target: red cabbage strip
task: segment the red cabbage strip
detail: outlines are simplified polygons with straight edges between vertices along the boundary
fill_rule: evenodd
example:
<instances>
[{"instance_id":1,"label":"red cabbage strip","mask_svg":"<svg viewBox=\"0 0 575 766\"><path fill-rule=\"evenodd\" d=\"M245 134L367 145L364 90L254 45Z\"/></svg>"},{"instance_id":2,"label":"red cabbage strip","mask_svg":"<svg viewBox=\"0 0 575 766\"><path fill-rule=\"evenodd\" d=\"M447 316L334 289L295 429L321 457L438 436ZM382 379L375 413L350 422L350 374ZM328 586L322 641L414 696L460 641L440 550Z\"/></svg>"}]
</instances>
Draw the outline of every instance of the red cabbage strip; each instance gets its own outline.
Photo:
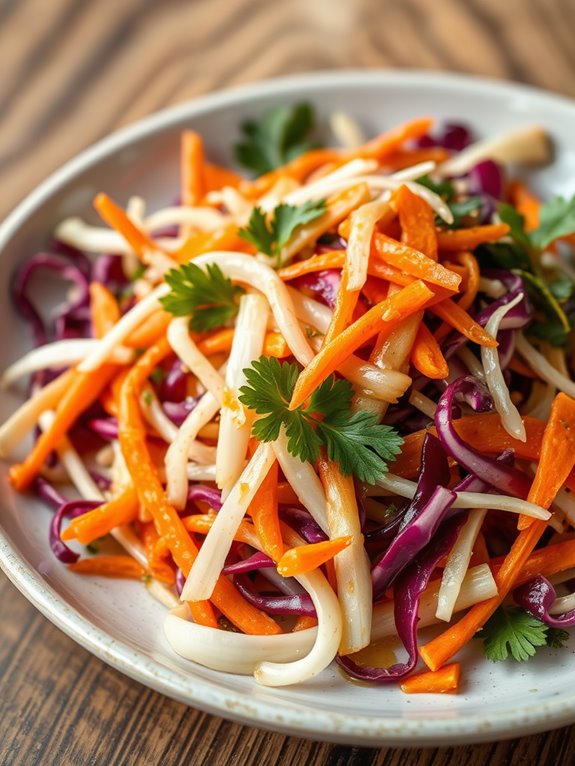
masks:
<instances>
[{"instance_id":1,"label":"red cabbage strip","mask_svg":"<svg viewBox=\"0 0 575 766\"><path fill-rule=\"evenodd\" d=\"M88 421L87 426L88 428L100 437L108 441L115 441L118 437L118 424L116 418L111 417L109 418L94 418Z\"/></svg>"},{"instance_id":2,"label":"red cabbage strip","mask_svg":"<svg viewBox=\"0 0 575 766\"><path fill-rule=\"evenodd\" d=\"M338 662L350 676L359 680L383 683L394 682L403 678L415 668L418 658L417 629L419 604L421 596L428 584L430 578L438 563L452 548L469 513L465 512L444 523L431 543L397 579L394 588L394 616L397 633L408 655L407 663L397 663L387 668L379 668L359 665L348 656L338 657Z\"/></svg>"},{"instance_id":3,"label":"red cabbage strip","mask_svg":"<svg viewBox=\"0 0 575 766\"><path fill-rule=\"evenodd\" d=\"M556 598L556 591L547 578L538 574L534 579L514 590L513 597L516 603L531 615L553 628L567 628L575 626L575 609L556 617L549 614L549 609Z\"/></svg>"},{"instance_id":4,"label":"red cabbage strip","mask_svg":"<svg viewBox=\"0 0 575 766\"><path fill-rule=\"evenodd\" d=\"M428 148L437 146L445 148L455 152L459 152L468 146L472 140L471 133L468 127L462 124L446 122L442 126L436 133L427 134L419 138L415 143L417 147L424 148Z\"/></svg>"},{"instance_id":5,"label":"red cabbage strip","mask_svg":"<svg viewBox=\"0 0 575 766\"><path fill-rule=\"evenodd\" d=\"M226 575L246 573L264 568L275 568L275 562L270 557L263 553L258 552L245 559L233 564L225 566L222 572Z\"/></svg>"},{"instance_id":6,"label":"red cabbage strip","mask_svg":"<svg viewBox=\"0 0 575 766\"><path fill-rule=\"evenodd\" d=\"M79 555L72 551L60 538L62 522L66 518L75 518L100 505L100 501L74 500L68 501L46 480L40 477L35 482L34 487L39 496L57 511L51 519L49 530L49 543L52 551L58 560L64 563L73 563L78 560Z\"/></svg>"},{"instance_id":7,"label":"red cabbage strip","mask_svg":"<svg viewBox=\"0 0 575 766\"><path fill-rule=\"evenodd\" d=\"M179 357L171 365L161 383L159 389L159 396L162 401L168 401L176 403L180 403L186 399L187 381L188 374L183 367Z\"/></svg>"},{"instance_id":8,"label":"red cabbage strip","mask_svg":"<svg viewBox=\"0 0 575 766\"><path fill-rule=\"evenodd\" d=\"M236 575L233 579L235 585L240 593L249 603L267 613L266 614L307 616L316 617L316 611L311 598L307 593L288 595L261 595L253 588L249 579L244 575Z\"/></svg>"},{"instance_id":9,"label":"red cabbage strip","mask_svg":"<svg viewBox=\"0 0 575 766\"><path fill-rule=\"evenodd\" d=\"M198 484L190 486L188 490L187 503L198 501L205 501L214 511L219 511L222 506L221 491L205 485Z\"/></svg>"},{"instance_id":10,"label":"red cabbage strip","mask_svg":"<svg viewBox=\"0 0 575 766\"><path fill-rule=\"evenodd\" d=\"M305 288L316 294L318 298L333 310L336 302L337 296L341 282L341 271L334 269L328 269L303 275L295 280L293 284L298 288Z\"/></svg>"},{"instance_id":11,"label":"red cabbage strip","mask_svg":"<svg viewBox=\"0 0 575 766\"><path fill-rule=\"evenodd\" d=\"M315 543L325 541L329 538L319 526L307 511L292 506L288 506L281 504L279 510L281 518L308 543Z\"/></svg>"},{"instance_id":12,"label":"red cabbage strip","mask_svg":"<svg viewBox=\"0 0 575 766\"><path fill-rule=\"evenodd\" d=\"M456 396L464 396L475 411L485 411L490 408L491 401L486 389L476 378L469 376L458 379L449 385L439 400L435 415L435 424L438 436L444 449L461 466L501 492L523 499L527 497L531 482L526 475L514 467L503 465L501 461L485 456L472 448L459 437L453 425L453 412Z\"/></svg>"},{"instance_id":13,"label":"red cabbage strip","mask_svg":"<svg viewBox=\"0 0 575 766\"><path fill-rule=\"evenodd\" d=\"M182 401L162 401L162 407L166 415L176 426L180 427L190 413L197 405L201 397L196 398L192 397L187 397Z\"/></svg>"}]
</instances>

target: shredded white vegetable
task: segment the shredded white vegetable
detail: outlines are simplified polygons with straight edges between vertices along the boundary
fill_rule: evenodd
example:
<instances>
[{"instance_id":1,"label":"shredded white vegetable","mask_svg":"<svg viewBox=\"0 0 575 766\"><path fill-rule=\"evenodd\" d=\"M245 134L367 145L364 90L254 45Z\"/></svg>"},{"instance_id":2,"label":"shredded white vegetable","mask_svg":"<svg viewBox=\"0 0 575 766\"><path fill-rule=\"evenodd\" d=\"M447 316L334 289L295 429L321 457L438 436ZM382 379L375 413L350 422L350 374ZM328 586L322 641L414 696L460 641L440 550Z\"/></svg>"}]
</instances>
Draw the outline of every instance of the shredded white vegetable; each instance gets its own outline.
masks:
<instances>
[{"instance_id":1,"label":"shredded white vegetable","mask_svg":"<svg viewBox=\"0 0 575 766\"><path fill-rule=\"evenodd\" d=\"M516 332L516 346L517 350L532 369L539 377L571 397L575 397L575 383L563 375L539 352L529 343L520 331Z\"/></svg>"},{"instance_id":2,"label":"shredded white vegetable","mask_svg":"<svg viewBox=\"0 0 575 766\"><path fill-rule=\"evenodd\" d=\"M526 430L520 414L510 397L510 393L504 378L500 363L499 354L497 348L489 348L481 345L481 356L485 377L485 381L493 399L495 408L501 417L501 422L506 431L513 437L523 442L526 442ZM500 324L509 311L524 299L524 294L520 293L511 301L495 310L485 325L485 331L497 339Z\"/></svg>"},{"instance_id":3,"label":"shredded white vegetable","mask_svg":"<svg viewBox=\"0 0 575 766\"><path fill-rule=\"evenodd\" d=\"M351 291L361 290L366 280L371 248L371 242L375 226L390 208L389 202L377 199L367 203L351 213L350 220L350 232L348 240L346 262L348 266L348 276L347 289Z\"/></svg>"},{"instance_id":4,"label":"shredded white vegetable","mask_svg":"<svg viewBox=\"0 0 575 766\"><path fill-rule=\"evenodd\" d=\"M189 330L190 316L182 316L172 320L168 326L167 337L169 344L182 362L199 380L204 387L221 405L225 386L225 380L213 366L209 360L199 349L196 343L192 340Z\"/></svg>"}]
</instances>

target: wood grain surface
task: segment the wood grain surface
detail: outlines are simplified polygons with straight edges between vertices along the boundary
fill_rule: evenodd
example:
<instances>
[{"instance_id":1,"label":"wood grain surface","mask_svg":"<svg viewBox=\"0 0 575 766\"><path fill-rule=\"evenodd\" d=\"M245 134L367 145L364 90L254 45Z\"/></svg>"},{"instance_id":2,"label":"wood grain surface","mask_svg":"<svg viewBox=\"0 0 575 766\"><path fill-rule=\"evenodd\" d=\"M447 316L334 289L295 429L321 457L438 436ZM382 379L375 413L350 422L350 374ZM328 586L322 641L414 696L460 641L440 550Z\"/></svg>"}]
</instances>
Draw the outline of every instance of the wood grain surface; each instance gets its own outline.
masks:
<instances>
[{"instance_id":1,"label":"wood grain surface","mask_svg":"<svg viewBox=\"0 0 575 766\"><path fill-rule=\"evenodd\" d=\"M45 176L83 148L113 130L158 109L228 85L290 73L333 68L421 68L468 72L529 83L575 97L575 0L216 0L0 0L0 218ZM539 764L566 765L575 761L575 728L489 745L418 750L347 748L266 733L205 715L144 688L101 663L52 626L0 574L0 766L161 764L167 766L190 764L217 766L252 764L431 766L499 766Z\"/></svg>"}]
</instances>

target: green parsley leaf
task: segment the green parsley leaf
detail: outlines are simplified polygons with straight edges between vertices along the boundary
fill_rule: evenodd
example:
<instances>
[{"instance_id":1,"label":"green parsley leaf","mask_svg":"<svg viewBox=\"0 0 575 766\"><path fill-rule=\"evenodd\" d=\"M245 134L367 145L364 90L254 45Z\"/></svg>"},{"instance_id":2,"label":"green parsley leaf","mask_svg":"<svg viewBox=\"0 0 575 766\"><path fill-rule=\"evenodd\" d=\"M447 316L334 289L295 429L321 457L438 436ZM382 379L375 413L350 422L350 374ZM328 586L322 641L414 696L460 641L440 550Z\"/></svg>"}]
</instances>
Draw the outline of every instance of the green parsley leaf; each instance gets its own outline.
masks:
<instances>
[{"instance_id":1,"label":"green parsley leaf","mask_svg":"<svg viewBox=\"0 0 575 766\"><path fill-rule=\"evenodd\" d=\"M525 661L535 655L537 647L547 645L547 627L543 623L520 608L510 608L500 607L494 613L477 636L483 640L483 648L486 658L494 662L506 660L511 655L517 661Z\"/></svg>"},{"instance_id":2,"label":"green parsley leaf","mask_svg":"<svg viewBox=\"0 0 575 766\"><path fill-rule=\"evenodd\" d=\"M564 303L572 297L575 285L569 278L560 278L557 280L549 283L548 286L549 290L555 299L560 303Z\"/></svg>"},{"instance_id":3,"label":"green parsley leaf","mask_svg":"<svg viewBox=\"0 0 575 766\"><path fill-rule=\"evenodd\" d=\"M549 319L558 321L566 332L570 332L570 327L569 320L557 300L552 293L545 281L539 277L529 272L520 270L514 270L515 273L521 276L533 301L544 313Z\"/></svg>"},{"instance_id":4,"label":"green parsley leaf","mask_svg":"<svg viewBox=\"0 0 575 766\"><path fill-rule=\"evenodd\" d=\"M440 196L449 204L455 198L455 188L453 182L445 179L438 181L434 181L427 174L416 179L417 183L429 189Z\"/></svg>"},{"instance_id":5,"label":"green parsley leaf","mask_svg":"<svg viewBox=\"0 0 575 766\"><path fill-rule=\"evenodd\" d=\"M514 242L508 243L502 242L485 245L480 245L475 252L480 261L481 267L493 266L507 270L519 269L524 271L528 271L532 269L532 263L526 251Z\"/></svg>"},{"instance_id":6,"label":"green parsley leaf","mask_svg":"<svg viewBox=\"0 0 575 766\"><path fill-rule=\"evenodd\" d=\"M483 203L481 197L471 197L458 202L454 202L449 205L451 211L454 219L452 224L450 224L449 228L461 228L463 219L480 209ZM445 221L442 225L445 226Z\"/></svg>"},{"instance_id":7,"label":"green parsley leaf","mask_svg":"<svg viewBox=\"0 0 575 766\"><path fill-rule=\"evenodd\" d=\"M240 388L240 401L259 415L265 415L254 422L253 433L261 441L273 441L279 434L281 426L285 426L289 452L303 461L315 461L320 455L321 448L325 449L329 458L338 464L344 476L353 474L360 480L373 484L380 475L387 470L387 462L398 454L403 440L391 427L378 424L375 415L367 412L351 413L353 389L349 382L330 376L313 393L307 405L290 411L289 404L299 373L298 365L285 362L281 365L277 359L263 356L244 371L248 384Z\"/></svg>"},{"instance_id":8,"label":"green parsley leaf","mask_svg":"<svg viewBox=\"0 0 575 766\"><path fill-rule=\"evenodd\" d=\"M309 104L302 103L291 106L279 106L267 112L259 122L248 120L242 125L243 141L234 147L235 157L240 164L259 175L266 173L288 162L312 148L318 146L317 142L310 140L310 135L313 131L315 120L314 110Z\"/></svg>"},{"instance_id":9,"label":"green parsley leaf","mask_svg":"<svg viewBox=\"0 0 575 766\"><path fill-rule=\"evenodd\" d=\"M247 226L238 231L239 236L254 245L258 251L272 257L276 258L278 267L281 267L281 251L290 239L298 227L318 218L324 214L326 208L324 199L309 201L297 206L282 203L275 208L269 222L262 208L254 207Z\"/></svg>"},{"instance_id":10,"label":"green parsley leaf","mask_svg":"<svg viewBox=\"0 0 575 766\"><path fill-rule=\"evenodd\" d=\"M241 287L233 285L230 279L226 278L217 264L208 264L205 271L193 263L188 263L166 272L165 279L172 292L159 300L166 310L176 316L191 315L190 327L193 331L200 332L222 326L235 317L238 311L237 299L244 291Z\"/></svg>"},{"instance_id":11,"label":"green parsley leaf","mask_svg":"<svg viewBox=\"0 0 575 766\"><path fill-rule=\"evenodd\" d=\"M529 237L533 245L542 251L558 238L567 236L575 232L575 195L568 200L561 197L557 197L542 205L540 211L540 224L538 228L530 233Z\"/></svg>"},{"instance_id":12,"label":"green parsley leaf","mask_svg":"<svg viewBox=\"0 0 575 766\"><path fill-rule=\"evenodd\" d=\"M456 201L456 191L453 182L443 179L439 181L432 180L429 176L425 175L417 179L417 183L424 186L432 191L442 198L448 205L452 213L454 219L452 224L447 225L441 217L436 216L436 225L441 228L460 228L464 219L482 206L482 199L479 197L471 197L462 200Z\"/></svg>"},{"instance_id":13,"label":"green parsley leaf","mask_svg":"<svg viewBox=\"0 0 575 766\"><path fill-rule=\"evenodd\" d=\"M525 219L516 208L509 204L505 203L500 203L498 210L499 215L503 223L506 223L510 228L509 235L516 243L529 252L532 248L532 244L528 235L525 230Z\"/></svg>"},{"instance_id":14,"label":"green parsley leaf","mask_svg":"<svg viewBox=\"0 0 575 766\"><path fill-rule=\"evenodd\" d=\"M570 637L570 633L562 629L549 627L547 628L546 645L552 648L564 648Z\"/></svg>"}]
</instances>

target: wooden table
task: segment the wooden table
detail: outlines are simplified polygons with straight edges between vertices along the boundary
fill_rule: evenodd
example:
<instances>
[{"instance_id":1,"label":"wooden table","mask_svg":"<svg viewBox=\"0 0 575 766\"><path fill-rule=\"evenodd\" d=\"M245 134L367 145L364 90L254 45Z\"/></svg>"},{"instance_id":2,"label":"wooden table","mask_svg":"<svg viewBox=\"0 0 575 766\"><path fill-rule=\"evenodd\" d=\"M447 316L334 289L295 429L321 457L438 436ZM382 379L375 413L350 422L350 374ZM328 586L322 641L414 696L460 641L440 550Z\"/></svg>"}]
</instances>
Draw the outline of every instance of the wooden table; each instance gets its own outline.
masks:
<instances>
[{"instance_id":1,"label":"wooden table","mask_svg":"<svg viewBox=\"0 0 575 766\"><path fill-rule=\"evenodd\" d=\"M163 0L0 0L0 218L61 162L109 132L158 109L228 85L296 72L346 67L383 68L422 68L468 72L526 82L575 97L575 62L572 39L575 17L574 0L389 0ZM52 626L0 576L0 762L4 765L125 764L174 766L181 764L238 765L243 764L370 764L435 766L574 763L575 727L498 744L429 750L363 749L329 745L263 732L205 715L144 688L101 663Z\"/></svg>"}]
</instances>

